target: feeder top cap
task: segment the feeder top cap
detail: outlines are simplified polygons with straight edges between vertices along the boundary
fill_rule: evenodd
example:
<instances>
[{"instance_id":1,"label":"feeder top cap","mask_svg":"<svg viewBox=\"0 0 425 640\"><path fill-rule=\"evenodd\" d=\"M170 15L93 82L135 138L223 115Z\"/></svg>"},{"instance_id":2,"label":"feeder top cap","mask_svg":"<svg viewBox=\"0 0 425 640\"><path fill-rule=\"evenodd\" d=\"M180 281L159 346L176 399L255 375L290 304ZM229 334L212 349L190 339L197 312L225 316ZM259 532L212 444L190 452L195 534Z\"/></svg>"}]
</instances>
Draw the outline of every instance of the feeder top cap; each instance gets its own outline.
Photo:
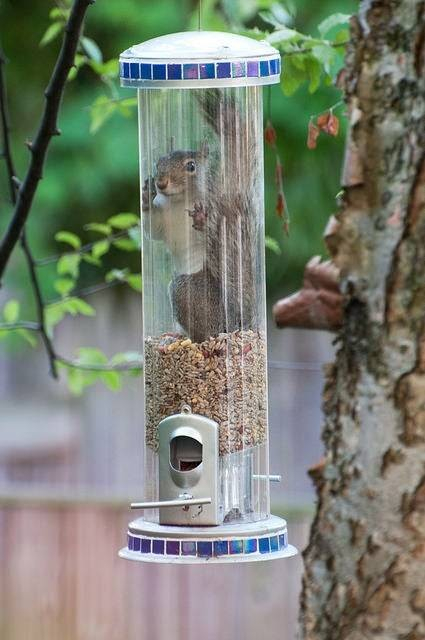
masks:
<instances>
[{"instance_id":1,"label":"feeder top cap","mask_svg":"<svg viewBox=\"0 0 425 640\"><path fill-rule=\"evenodd\" d=\"M200 31L190 31L161 36L133 46L122 53L120 57L120 78L122 86L136 88L200 88L261 85L278 83L280 79L280 52L264 40L258 41L248 37L226 32Z\"/></svg>"}]
</instances>

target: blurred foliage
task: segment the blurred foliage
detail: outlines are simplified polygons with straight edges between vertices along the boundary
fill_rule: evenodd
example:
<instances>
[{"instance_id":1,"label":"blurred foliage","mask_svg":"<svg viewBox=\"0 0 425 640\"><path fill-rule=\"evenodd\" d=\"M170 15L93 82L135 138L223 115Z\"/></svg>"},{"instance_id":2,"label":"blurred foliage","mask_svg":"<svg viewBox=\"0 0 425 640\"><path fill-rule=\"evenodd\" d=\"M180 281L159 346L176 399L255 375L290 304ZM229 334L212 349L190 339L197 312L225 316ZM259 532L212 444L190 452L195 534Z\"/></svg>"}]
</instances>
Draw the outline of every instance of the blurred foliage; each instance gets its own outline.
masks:
<instances>
[{"instance_id":1,"label":"blurred foliage","mask_svg":"<svg viewBox=\"0 0 425 640\"><path fill-rule=\"evenodd\" d=\"M61 136L54 140L27 229L35 255L41 258L62 249L66 253L57 261L46 260L39 270L45 299L54 301L45 309L49 332L67 314L94 315L93 307L74 294L76 286L90 287L102 280L125 282L138 292L141 286L136 218L118 211L139 211L138 148L135 99L128 90L120 89L117 82L117 55L131 44L164 34L198 27L198 3L190 0L123 0L108 3L99 1L89 10L85 30L60 115ZM357 4L354 0L324 0L318 4L305 0L202 0L202 25L204 29L235 30L253 37L266 38L284 54L281 87L265 88L265 117L271 120L276 131L278 151L284 167L284 189L291 216L290 236L284 237L281 220L276 214L275 155L265 148L265 169L268 292L273 298L299 285L306 261L314 254L323 254L322 233L327 219L334 209L338 190L345 128L344 117L338 139L321 136L316 150L309 150L306 145L308 125L312 115L325 111L340 99L340 91L333 86L333 80L342 63L343 48L336 45L347 40L347 13L355 11ZM3 47L9 60L7 75L14 155L19 176L24 175L28 153L24 143L34 135L43 105L43 94L56 58L69 5L63 1L49 4L41 0L33 0L29 14L22 0L0 3L0 28ZM18 249L8 270L6 284L19 292L19 300L2 307L6 322L12 317L32 317L34 312L23 260ZM5 229L9 215L4 166L0 166L0 234ZM72 371L68 377L75 391L81 391L92 374ZM116 378L103 381L112 388L120 386ZM109 361L97 352L96 361L101 365ZM124 237L114 238L118 229L125 230ZM88 351L78 356L87 364ZM28 332L23 330L20 336L30 340Z\"/></svg>"}]
</instances>

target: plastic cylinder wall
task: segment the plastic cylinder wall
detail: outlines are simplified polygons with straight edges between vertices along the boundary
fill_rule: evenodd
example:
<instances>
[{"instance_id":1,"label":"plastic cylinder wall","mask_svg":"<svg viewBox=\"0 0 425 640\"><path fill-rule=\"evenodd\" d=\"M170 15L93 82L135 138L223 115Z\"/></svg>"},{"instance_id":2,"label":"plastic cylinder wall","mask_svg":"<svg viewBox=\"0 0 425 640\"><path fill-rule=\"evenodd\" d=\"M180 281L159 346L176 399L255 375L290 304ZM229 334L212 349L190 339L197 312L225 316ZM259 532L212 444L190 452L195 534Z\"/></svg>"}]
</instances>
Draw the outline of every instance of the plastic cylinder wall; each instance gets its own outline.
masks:
<instances>
[{"instance_id":1,"label":"plastic cylinder wall","mask_svg":"<svg viewBox=\"0 0 425 640\"><path fill-rule=\"evenodd\" d=\"M262 109L262 88L255 86L205 89L139 89L139 118L142 224L142 256L145 381L145 497L152 500L158 500L158 426L161 420L184 409L212 419L219 424L219 496L225 522L256 521L269 516L267 384L265 298ZM145 518L156 521L157 511L145 512Z\"/></svg>"}]
</instances>

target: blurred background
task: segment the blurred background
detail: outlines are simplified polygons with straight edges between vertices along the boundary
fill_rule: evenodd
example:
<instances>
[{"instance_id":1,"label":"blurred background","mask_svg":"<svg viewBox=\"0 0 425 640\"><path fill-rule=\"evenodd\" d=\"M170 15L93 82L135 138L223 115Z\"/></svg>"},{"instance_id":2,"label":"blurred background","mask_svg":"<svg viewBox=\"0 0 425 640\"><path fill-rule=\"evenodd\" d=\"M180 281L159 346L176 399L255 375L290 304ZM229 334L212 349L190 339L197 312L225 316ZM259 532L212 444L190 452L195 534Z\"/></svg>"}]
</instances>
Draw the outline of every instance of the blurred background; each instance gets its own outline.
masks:
<instances>
[{"instance_id":1,"label":"blurred background","mask_svg":"<svg viewBox=\"0 0 425 640\"><path fill-rule=\"evenodd\" d=\"M122 640L219 638L279 640L295 640L302 564L301 556L285 561L230 566L172 567L135 564L117 559L117 550L125 544L130 500L141 498L143 393L141 377L126 377L122 390L113 393L98 382L79 396L72 395L65 380L52 381L42 346L33 349L15 337L0 341L0 639L5 640ZM281 251L267 251L267 283L269 306L271 472L283 474L283 484L272 486L273 512L287 518L291 542L301 549L306 545L314 506L314 493L306 470L320 459L322 365L332 359L332 336L325 333L275 329L271 316L271 304L300 286L305 263L314 254L324 255L322 235L328 216L335 210L344 142L344 123L337 139L321 136L317 150L306 149L308 119L335 104L341 96L334 87L322 85L311 95L305 82L290 98L276 85L264 101L277 133L279 150L284 165L285 193L291 217L291 236L286 237L275 211L274 155L266 148L266 228ZM102 222L118 212L139 212L136 111L114 114L93 134L93 104L105 91L105 83L86 65L68 85L59 121L62 136L53 141L26 233L38 260L61 251L53 235L63 228L77 233L87 243L93 238L82 228L88 222ZM60 38L40 47L54 3L33 0L30 10L22 0L0 2L0 39L9 62L6 69L14 157L18 174L24 176L29 154L23 142L33 137L43 105L43 93L57 55ZM174 0L98 2L88 11L85 33L98 44L107 62L130 45L153 37L195 26L197 2ZM127 287L113 287L90 296L97 316L65 319L54 334L58 352L70 358L80 346L100 347L108 356L119 351L141 350L141 294ZM34 319L35 309L24 260L18 248L13 256L0 295L0 309L11 296L20 302L22 318ZM316 37L318 24L331 13L356 10L354 0L323 0L319 3L296 0L293 28ZM238 0L206 3L204 28L232 29L232 8L239 6ZM103 267L139 269L139 252L109 251ZM4 166L0 162L0 233L5 229L11 211ZM56 263L50 262L38 269L46 301L55 298ZM256 11L269 3L239 0L245 26L265 28ZM97 268L85 263L81 271L81 285L90 287L100 280ZM119 90L119 97L130 97L126 90Z\"/></svg>"}]
</instances>

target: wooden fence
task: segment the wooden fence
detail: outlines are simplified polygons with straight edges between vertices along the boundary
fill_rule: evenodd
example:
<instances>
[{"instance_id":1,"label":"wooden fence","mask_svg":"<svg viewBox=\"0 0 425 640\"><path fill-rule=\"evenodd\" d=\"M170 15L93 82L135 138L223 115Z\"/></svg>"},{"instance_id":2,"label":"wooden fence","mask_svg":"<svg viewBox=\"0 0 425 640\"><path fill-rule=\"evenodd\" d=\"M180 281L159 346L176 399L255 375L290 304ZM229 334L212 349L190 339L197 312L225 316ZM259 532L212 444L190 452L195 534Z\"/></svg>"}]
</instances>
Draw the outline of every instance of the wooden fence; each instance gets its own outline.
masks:
<instances>
[{"instance_id":1,"label":"wooden fence","mask_svg":"<svg viewBox=\"0 0 425 640\"><path fill-rule=\"evenodd\" d=\"M186 567L149 565L119 560L116 552L124 544L127 523L131 516L125 504L141 498L143 394L141 378L130 379L120 393L113 394L97 384L82 398L72 398L63 381L59 384L48 380L45 355L41 352L10 357L0 354L0 640L258 640L295 640L301 568L301 557L264 563ZM269 335L270 357L274 361L269 378L271 473L283 473L283 483L272 487L272 504L304 508L312 504L313 492L305 470L320 458L320 396L322 381L320 363L331 358L330 338L324 334L272 330ZM97 326L87 319L69 320L57 338L58 351L70 357L80 345L98 346L108 353L136 349L140 340L140 304L133 298L121 298L119 305L112 297L102 296L94 302L99 310ZM302 549L308 534L308 518L298 522L288 519L290 541ZM59 506L58 496L65 497L65 505Z\"/></svg>"},{"instance_id":2,"label":"wooden fence","mask_svg":"<svg viewBox=\"0 0 425 640\"><path fill-rule=\"evenodd\" d=\"M24 503L0 507L0 640L211 640L295 640L301 565L300 558L235 565L186 566L152 565L127 561L117 558L117 550L124 544L126 527L130 515L127 509L104 505L73 505ZM309 526L305 523L290 523L290 539L299 546L304 546Z\"/></svg>"}]
</instances>

